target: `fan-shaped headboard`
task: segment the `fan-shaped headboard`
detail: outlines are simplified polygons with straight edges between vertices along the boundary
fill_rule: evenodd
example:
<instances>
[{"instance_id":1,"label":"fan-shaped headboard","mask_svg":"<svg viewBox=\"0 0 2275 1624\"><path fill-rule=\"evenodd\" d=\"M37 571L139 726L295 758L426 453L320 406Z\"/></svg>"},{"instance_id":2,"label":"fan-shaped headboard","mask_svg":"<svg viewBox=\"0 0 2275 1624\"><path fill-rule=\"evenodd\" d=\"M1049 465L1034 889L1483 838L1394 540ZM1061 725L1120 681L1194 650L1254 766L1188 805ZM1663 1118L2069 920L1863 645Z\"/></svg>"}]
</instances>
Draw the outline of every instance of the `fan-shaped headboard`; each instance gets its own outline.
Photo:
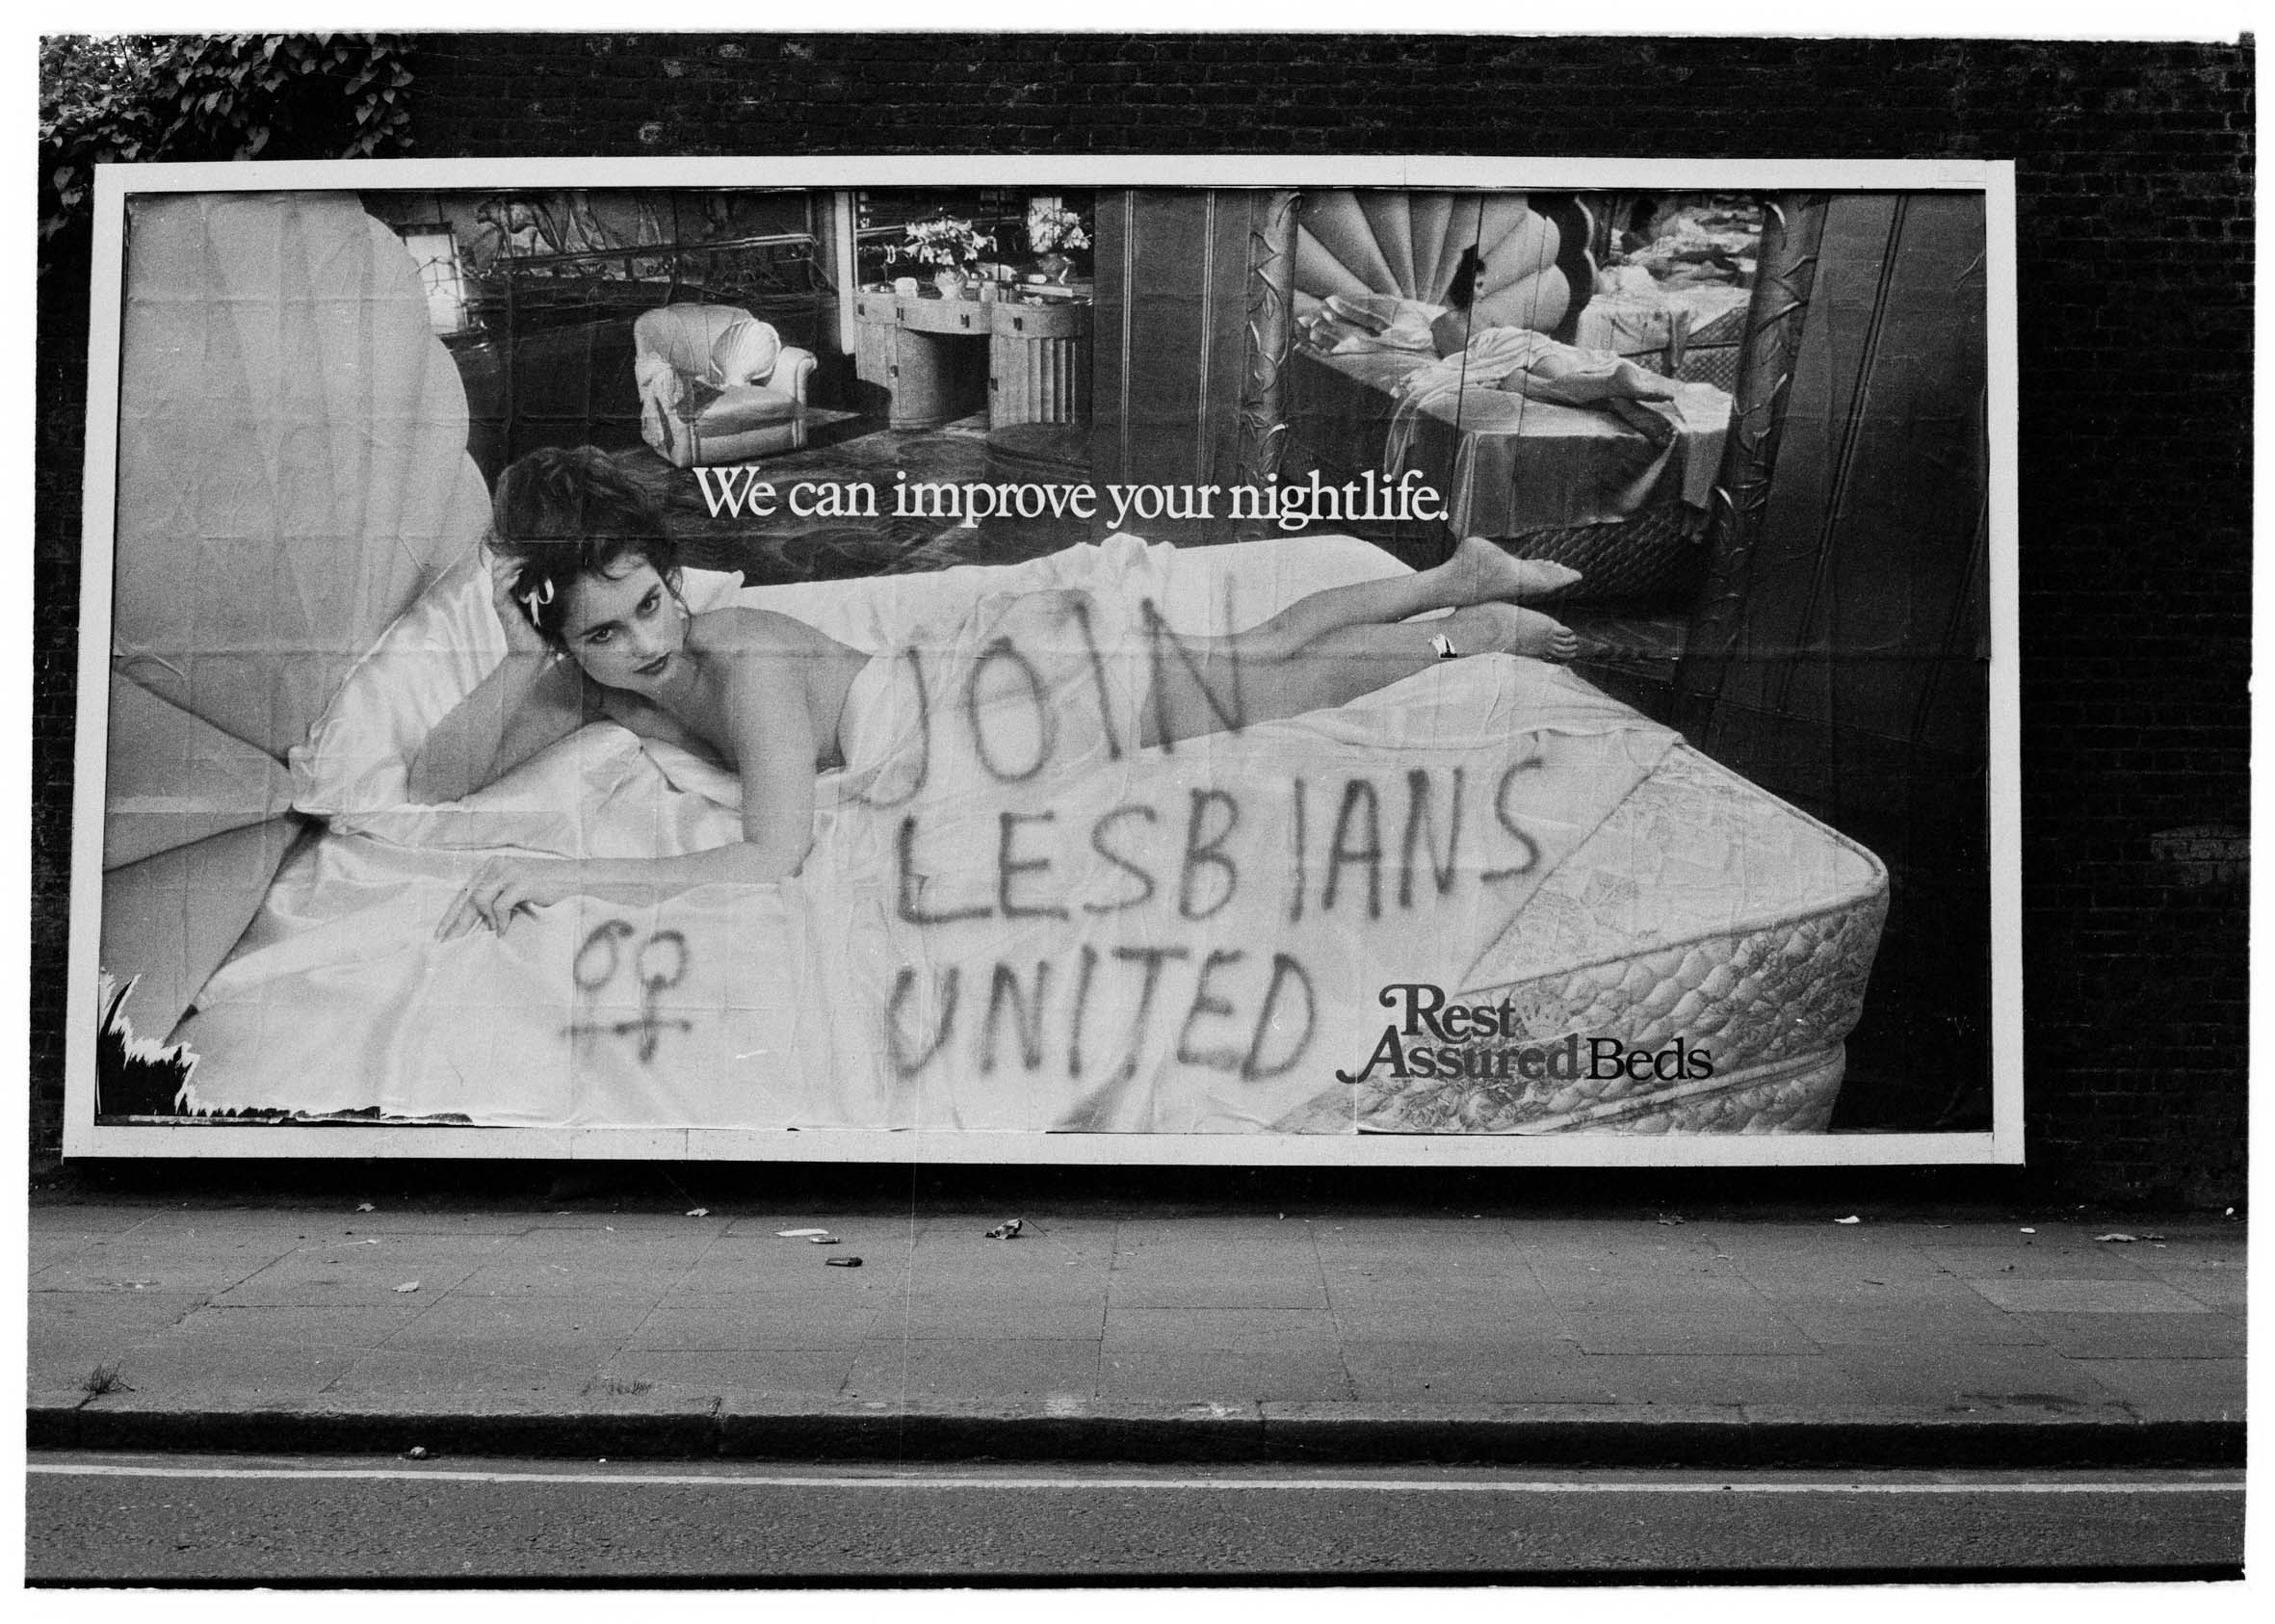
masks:
<instances>
[{"instance_id":1,"label":"fan-shaped headboard","mask_svg":"<svg viewBox=\"0 0 2275 1624\"><path fill-rule=\"evenodd\" d=\"M1441 305L1465 249L1476 246L1485 263L1474 307L1477 326L1516 326L1549 333L1569 332L1593 289L1595 268L1588 247L1593 223L1583 203L1574 196L1439 191L1306 191L1299 201L1294 283L1296 314L1305 317L1329 296L1393 295Z\"/></svg>"}]
</instances>

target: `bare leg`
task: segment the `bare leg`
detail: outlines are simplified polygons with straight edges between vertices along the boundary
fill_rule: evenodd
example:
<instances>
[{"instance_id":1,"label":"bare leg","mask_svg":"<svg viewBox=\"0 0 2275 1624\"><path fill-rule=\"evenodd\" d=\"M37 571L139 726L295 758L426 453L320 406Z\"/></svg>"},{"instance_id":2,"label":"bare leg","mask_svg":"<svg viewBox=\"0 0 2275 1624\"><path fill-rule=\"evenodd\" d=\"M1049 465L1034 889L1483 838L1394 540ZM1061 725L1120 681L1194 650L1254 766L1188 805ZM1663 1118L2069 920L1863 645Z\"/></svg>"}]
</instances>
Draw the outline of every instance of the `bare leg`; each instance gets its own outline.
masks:
<instances>
[{"instance_id":1,"label":"bare leg","mask_svg":"<svg viewBox=\"0 0 2275 1624\"><path fill-rule=\"evenodd\" d=\"M1437 641L1443 635L1461 655L1499 651L1561 662L1578 652L1577 636L1548 616L1511 605L1488 601L1426 621L1349 626L1314 639L1291 657L1259 661L1242 637L1188 643L1198 658L1199 675L1176 659L1162 661L1155 671L1155 692L1145 709L1141 743L1150 746L1223 730L1223 712L1234 705L1233 664L1239 660L1238 711L1242 725L1291 717L1339 705L1410 675L1443 659Z\"/></svg>"},{"instance_id":2,"label":"bare leg","mask_svg":"<svg viewBox=\"0 0 2275 1624\"><path fill-rule=\"evenodd\" d=\"M1243 659L1283 660L1321 637L1349 627L1399 622L1431 611L1548 595L1581 579L1581 572L1543 561L1517 560L1489 539L1474 537L1462 540L1448 563L1414 574L1327 589L1306 596L1268 620L1240 635Z\"/></svg>"}]
</instances>

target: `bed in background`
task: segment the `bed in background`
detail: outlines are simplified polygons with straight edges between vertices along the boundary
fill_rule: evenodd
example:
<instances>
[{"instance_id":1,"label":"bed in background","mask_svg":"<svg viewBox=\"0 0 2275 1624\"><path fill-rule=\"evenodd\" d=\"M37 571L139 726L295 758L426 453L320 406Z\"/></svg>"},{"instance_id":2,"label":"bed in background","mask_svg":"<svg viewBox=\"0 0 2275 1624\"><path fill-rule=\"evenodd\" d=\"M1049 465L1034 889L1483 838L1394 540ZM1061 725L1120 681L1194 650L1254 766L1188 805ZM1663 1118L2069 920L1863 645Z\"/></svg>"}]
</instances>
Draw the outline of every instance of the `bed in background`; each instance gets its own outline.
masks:
<instances>
[{"instance_id":1,"label":"bed in background","mask_svg":"<svg viewBox=\"0 0 2275 1624\"><path fill-rule=\"evenodd\" d=\"M1599 274L1599 288L1580 315L1576 341L1581 347L1619 354L1663 376L1687 381L1706 381L1734 395L1751 292L1747 286L1714 282L1660 283L1640 267L1629 266Z\"/></svg>"},{"instance_id":2,"label":"bed in background","mask_svg":"<svg viewBox=\"0 0 2275 1624\"><path fill-rule=\"evenodd\" d=\"M1523 328L1564 342L1605 347L1625 328L1587 317L1596 278L1585 202L1569 196L1330 191L1305 194L1297 230L1294 302L1299 336L1286 380L1290 467L1338 485L1396 466L1420 468L1448 498L1451 514L1443 535L1491 535L1521 556L1554 559L1587 572L1571 602L1664 592L1694 583L1704 564L1700 538L1730 414L1727 391L1675 373L1675 434L1661 444L1607 411L1533 399L1489 384L1442 390L1405 426L1399 403L1438 361L1429 334L1465 249L1475 245L1486 265L1470 317L1473 332Z\"/></svg>"},{"instance_id":3,"label":"bed in background","mask_svg":"<svg viewBox=\"0 0 2275 1624\"><path fill-rule=\"evenodd\" d=\"M433 942L433 924L484 853L665 854L731 840L739 826L732 776L606 723L588 728L460 804L412 807L402 793L409 751L504 653L477 551L487 502L464 452L464 410L405 254L347 197L163 198L139 210L128 291L114 693L147 709L134 674L152 670L198 728L114 727L102 964L149 990L132 1012L197 1057L166 1122L357 1121L550 1128L735 1128L760 1136L827 1128L988 1133L1705 1133L1821 1131L1830 1113L1886 908L1886 876L1872 855L1719 767L1566 670L1500 655L1450 660L1341 709L1138 751L1131 672L1110 683L1047 616L962 649L949 644L981 600L1081 588L1100 605L1111 658L1176 658L1152 628L1210 632L1263 619L1303 592L1404 567L1351 537L1303 537L1182 552L1124 536L1022 565L750 590L729 576L690 581L698 609L742 592L881 656L845 772L829 774L805 877L780 886L712 886L636 907L578 898L494 936ZM1712 1070L1397 1078L1375 1065L1385 982L1424 982L1511 1013L1492 1049L1713 1052ZM144 871L152 859L239 835L263 861ZM166 591L190 553L195 589ZM377 355L328 372L326 355Z\"/></svg>"}]
</instances>

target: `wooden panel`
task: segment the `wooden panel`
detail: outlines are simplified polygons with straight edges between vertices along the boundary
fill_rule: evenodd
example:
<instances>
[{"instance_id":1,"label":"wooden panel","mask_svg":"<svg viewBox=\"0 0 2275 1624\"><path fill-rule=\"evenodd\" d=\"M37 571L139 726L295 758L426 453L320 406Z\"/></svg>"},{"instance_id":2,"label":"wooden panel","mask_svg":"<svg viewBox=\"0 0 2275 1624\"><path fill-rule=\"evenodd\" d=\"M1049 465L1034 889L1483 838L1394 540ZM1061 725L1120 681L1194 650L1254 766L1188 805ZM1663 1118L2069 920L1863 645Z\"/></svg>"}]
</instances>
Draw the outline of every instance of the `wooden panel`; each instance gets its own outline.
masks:
<instances>
[{"instance_id":1,"label":"wooden panel","mask_svg":"<svg viewBox=\"0 0 2275 1624\"><path fill-rule=\"evenodd\" d=\"M1844 780L1834 734L1855 732L1963 750L1976 736L1986 696L1980 673L1987 634L1979 568L1984 499L1982 217L1979 199L1965 196L1840 197L1833 202L1738 648L1719 700L1820 726L1830 745L1816 763L1826 789Z\"/></svg>"},{"instance_id":2,"label":"wooden panel","mask_svg":"<svg viewBox=\"0 0 2275 1624\"><path fill-rule=\"evenodd\" d=\"M1092 351L1090 338L1091 311L1087 306L1071 304L1033 306L998 303L990 307L990 429L1033 423L1080 424L1089 421Z\"/></svg>"},{"instance_id":3,"label":"wooden panel","mask_svg":"<svg viewBox=\"0 0 2275 1624\"><path fill-rule=\"evenodd\" d=\"M1140 191L1101 195L1098 217L1094 465L1100 480L1124 483L1231 484L1240 466L1242 391L1251 353L1246 319L1251 214L1268 206L1269 193Z\"/></svg>"},{"instance_id":4,"label":"wooden panel","mask_svg":"<svg viewBox=\"0 0 2275 1624\"><path fill-rule=\"evenodd\" d=\"M1095 292L1091 459L1094 477L1103 483L1127 479L1127 356L1131 317L1126 262L1134 223L1136 194L1126 190L1101 190L1096 196L1094 218Z\"/></svg>"},{"instance_id":5,"label":"wooden panel","mask_svg":"<svg viewBox=\"0 0 2275 1624\"><path fill-rule=\"evenodd\" d=\"M1207 271L1211 239L1211 194L1197 192L1139 193L1130 257L1131 346L1123 363L1129 375L1127 477L1135 483L1179 483L1190 481L1211 354Z\"/></svg>"},{"instance_id":6,"label":"wooden panel","mask_svg":"<svg viewBox=\"0 0 2275 1624\"><path fill-rule=\"evenodd\" d=\"M1740 590L1701 616L1679 679L1701 702L1684 723L1706 750L1876 851L1892 871L1892 906L1852 1056L1878 1057L1876 1068L1852 1069L1835 1126L1869 1127L1902 1121L1963 1128L1988 1120L1987 640L1984 216L1979 196L1941 195L1840 196L1829 200L1787 402L1773 480L1756 516Z\"/></svg>"},{"instance_id":7,"label":"wooden panel","mask_svg":"<svg viewBox=\"0 0 2275 1624\"><path fill-rule=\"evenodd\" d=\"M890 307L888 302L872 296L855 300L856 376L862 382L883 388L889 383L891 325L874 318Z\"/></svg>"}]
</instances>

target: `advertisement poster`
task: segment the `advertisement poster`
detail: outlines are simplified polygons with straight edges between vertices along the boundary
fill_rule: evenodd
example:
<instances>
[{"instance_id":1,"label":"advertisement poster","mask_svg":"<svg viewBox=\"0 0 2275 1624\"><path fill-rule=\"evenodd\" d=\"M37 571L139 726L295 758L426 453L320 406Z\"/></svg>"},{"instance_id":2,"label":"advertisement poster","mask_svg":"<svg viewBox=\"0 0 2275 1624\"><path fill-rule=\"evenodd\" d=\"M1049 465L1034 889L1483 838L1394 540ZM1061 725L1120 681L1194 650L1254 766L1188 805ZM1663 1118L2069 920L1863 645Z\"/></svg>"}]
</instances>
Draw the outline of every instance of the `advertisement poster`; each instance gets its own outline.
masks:
<instances>
[{"instance_id":1,"label":"advertisement poster","mask_svg":"<svg viewBox=\"0 0 2275 1624\"><path fill-rule=\"evenodd\" d=\"M102 1156L430 1156L1482 1165L2015 1161L2022 1155L2015 926L2011 174L2004 165L975 159L406 163L110 169L100 178L90 455L67 1152Z\"/></svg>"}]
</instances>

